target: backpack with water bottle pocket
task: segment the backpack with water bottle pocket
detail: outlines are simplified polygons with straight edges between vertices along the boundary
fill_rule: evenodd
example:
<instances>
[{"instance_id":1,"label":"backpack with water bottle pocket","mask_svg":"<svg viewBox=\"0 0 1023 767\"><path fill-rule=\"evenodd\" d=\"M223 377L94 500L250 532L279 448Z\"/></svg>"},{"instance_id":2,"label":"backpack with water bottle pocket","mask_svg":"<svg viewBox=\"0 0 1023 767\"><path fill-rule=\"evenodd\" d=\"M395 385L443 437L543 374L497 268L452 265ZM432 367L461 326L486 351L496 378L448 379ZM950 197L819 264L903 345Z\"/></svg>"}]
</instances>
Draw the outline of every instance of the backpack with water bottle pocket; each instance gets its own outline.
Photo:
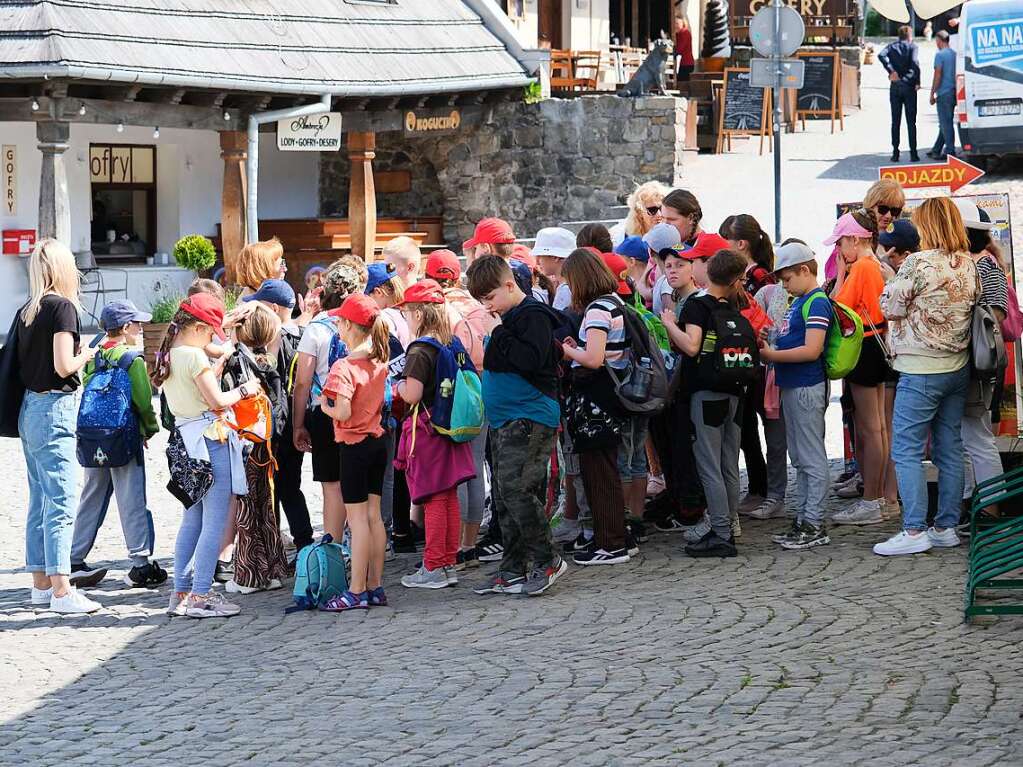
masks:
<instances>
[{"instance_id":1,"label":"backpack with water bottle pocket","mask_svg":"<svg viewBox=\"0 0 1023 767\"><path fill-rule=\"evenodd\" d=\"M81 466L89 468L113 468L128 465L132 460L141 461L141 439L138 420L132 404L132 387L128 369L141 355L137 352L125 351L114 364L99 349L94 359L94 371L83 389L76 427L77 457Z\"/></svg>"},{"instance_id":2,"label":"backpack with water bottle pocket","mask_svg":"<svg viewBox=\"0 0 1023 767\"><path fill-rule=\"evenodd\" d=\"M287 613L320 608L326 604L329 600L346 592L348 588L346 564L341 545L333 542L332 536L328 533L323 536L320 542L307 545L298 552L295 562L295 578L293 590L294 606L286 609Z\"/></svg>"},{"instance_id":3,"label":"backpack with water bottle pocket","mask_svg":"<svg viewBox=\"0 0 1023 767\"><path fill-rule=\"evenodd\" d=\"M446 346L432 337L420 337L412 343L424 343L438 350L435 373L436 387L434 402L429 414L434 430L455 442L468 442L480 434L484 421L484 411L481 380L468 353L457 336L453 336L450 344Z\"/></svg>"}]
</instances>

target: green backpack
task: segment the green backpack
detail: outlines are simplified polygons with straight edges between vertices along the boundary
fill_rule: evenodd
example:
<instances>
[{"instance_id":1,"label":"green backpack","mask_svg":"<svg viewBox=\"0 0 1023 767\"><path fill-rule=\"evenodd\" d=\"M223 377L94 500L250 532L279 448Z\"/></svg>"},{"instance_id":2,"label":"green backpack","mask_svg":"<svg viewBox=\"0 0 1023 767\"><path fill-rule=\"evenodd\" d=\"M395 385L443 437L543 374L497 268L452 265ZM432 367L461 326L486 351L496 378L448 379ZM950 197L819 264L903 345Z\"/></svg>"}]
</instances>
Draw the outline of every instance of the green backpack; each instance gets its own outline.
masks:
<instances>
[{"instance_id":1,"label":"green backpack","mask_svg":"<svg viewBox=\"0 0 1023 767\"><path fill-rule=\"evenodd\" d=\"M832 308L833 320L829 325L826 336L823 355L825 372L829 380L844 379L857 365L862 347L864 335L862 320L857 313L848 307L828 297ZM802 314L805 326L813 300L806 300L802 306Z\"/></svg>"},{"instance_id":2,"label":"green backpack","mask_svg":"<svg viewBox=\"0 0 1023 767\"><path fill-rule=\"evenodd\" d=\"M631 306L641 317L662 353L666 357L671 354L671 346L667 331L661 319L646 307L641 296L638 291L634 291Z\"/></svg>"}]
</instances>

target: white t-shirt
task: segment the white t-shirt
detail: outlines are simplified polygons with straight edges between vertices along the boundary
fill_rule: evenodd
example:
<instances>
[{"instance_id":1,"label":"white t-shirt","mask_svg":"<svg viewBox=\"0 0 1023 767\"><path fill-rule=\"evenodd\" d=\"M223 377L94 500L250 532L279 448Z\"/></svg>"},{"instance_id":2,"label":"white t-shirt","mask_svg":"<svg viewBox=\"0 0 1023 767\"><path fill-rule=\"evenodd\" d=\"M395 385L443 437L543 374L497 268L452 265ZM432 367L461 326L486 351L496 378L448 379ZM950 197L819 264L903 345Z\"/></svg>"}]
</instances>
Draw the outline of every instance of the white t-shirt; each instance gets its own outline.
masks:
<instances>
[{"instance_id":1,"label":"white t-shirt","mask_svg":"<svg viewBox=\"0 0 1023 767\"><path fill-rule=\"evenodd\" d=\"M668 283L666 276L661 276L655 283L652 290L652 310L655 316L659 318L663 308L663 295L673 293L672 289Z\"/></svg>"},{"instance_id":2,"label":"white t-shirt","mask_svg":"<svg viewBox=\"0 0 1023 767\"><path fill-rule=\"evenodd\" d=\"M569 309L572 299L571 292L567 283L562 283L557 287L552 305L554 309L561 311Z\"/></svg>"},{"instance_id":3,"label":"white t-shirt","mask_svg":"<svg viewBox=\"0 0 1023 767\"><path fill-rule=\"evenodd\" d=\"M320 312L307 326L300 340L298 347L298 352L316 357L316 366L314 374L314 384L310 395L310 406L317 407L320 403L320 396L315 392L318 388L315 383L318 379L321 386L326 382L330 367L329 360L331 341L336 331L335 320L325 312Z\"/></svg>"}]
</instances>

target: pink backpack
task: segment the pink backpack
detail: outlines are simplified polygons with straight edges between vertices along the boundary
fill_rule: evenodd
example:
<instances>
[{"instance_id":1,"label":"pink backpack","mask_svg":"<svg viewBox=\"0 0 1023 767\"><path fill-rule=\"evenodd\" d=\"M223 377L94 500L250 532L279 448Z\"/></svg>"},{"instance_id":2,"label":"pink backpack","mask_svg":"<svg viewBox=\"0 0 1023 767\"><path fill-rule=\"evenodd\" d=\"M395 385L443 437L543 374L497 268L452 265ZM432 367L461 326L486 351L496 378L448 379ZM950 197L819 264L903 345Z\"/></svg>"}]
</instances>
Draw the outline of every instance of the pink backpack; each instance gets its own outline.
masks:
<instances>
[{"instance_id":1,"label":"pink backpack","mask_svg":"<svg viewBox=\"0 0 1023 767\"><path fill-rule=\"evenodd\" d=\"M490 315L480 302L474 299L462 290L456 289L447 293L446 297L449 304L461 318L452 329L453 333L458 337L469 354L474 366L479 374L482 376L484 352L484 339L487 334L487 327L494 322Z\"/></svg>"},{"instance_id":2,"label":"pink backpack","mask_svg":"<svg viewBox=\"0 0 1023 767\"><path fill-rule=\"evenodd\" d=\"M1007 342L1014 342L1023 337L1023 312L1020 308L1017 295L1013 285L1011 276L1007 275L1008 281L1007 289L1008 295L1008 302L1006 318L1001 324L1003 340ZM1001 267L993 257L992 260L1000 270Z\"/></svg>"}]
</instances>

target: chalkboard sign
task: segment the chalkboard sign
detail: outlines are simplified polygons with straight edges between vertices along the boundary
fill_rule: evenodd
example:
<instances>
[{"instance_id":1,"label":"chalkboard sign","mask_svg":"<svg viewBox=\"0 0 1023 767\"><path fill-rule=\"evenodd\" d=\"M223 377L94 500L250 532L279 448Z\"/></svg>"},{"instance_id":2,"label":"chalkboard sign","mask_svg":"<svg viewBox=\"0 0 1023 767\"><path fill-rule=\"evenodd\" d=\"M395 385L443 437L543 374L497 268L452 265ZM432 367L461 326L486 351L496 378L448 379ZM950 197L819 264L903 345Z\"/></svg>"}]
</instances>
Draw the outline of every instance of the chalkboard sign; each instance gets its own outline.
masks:
<instances>
[{"instance_id":1,"label":"chalkboard sign","mask_svg":"<svg viewBox=\"0 0 1023 767\"><path fill-rule=\"evenodd\" d=\"M722 100L721 130L740 133L758 134L763 131L764 125L765 89L752 86L750 80L750 70L746 68L725 68L724 73L724 84Z\"/></svg>"},{"instance_id":2,"label":"chalkboard sign","mask_svg":"<svg viewBox=\"0 0 1023 767\"><path fill-rule=\"evenodd\" d=\"M838 52L799 51L796 55L805 61L804 85L797 93L797 117L802 119L804 129L806 115L829 116L832 121L832 132L834 132L834 122L837 118L844 128L840 89L840 60Z\"/></svg>"}]
</instances>

